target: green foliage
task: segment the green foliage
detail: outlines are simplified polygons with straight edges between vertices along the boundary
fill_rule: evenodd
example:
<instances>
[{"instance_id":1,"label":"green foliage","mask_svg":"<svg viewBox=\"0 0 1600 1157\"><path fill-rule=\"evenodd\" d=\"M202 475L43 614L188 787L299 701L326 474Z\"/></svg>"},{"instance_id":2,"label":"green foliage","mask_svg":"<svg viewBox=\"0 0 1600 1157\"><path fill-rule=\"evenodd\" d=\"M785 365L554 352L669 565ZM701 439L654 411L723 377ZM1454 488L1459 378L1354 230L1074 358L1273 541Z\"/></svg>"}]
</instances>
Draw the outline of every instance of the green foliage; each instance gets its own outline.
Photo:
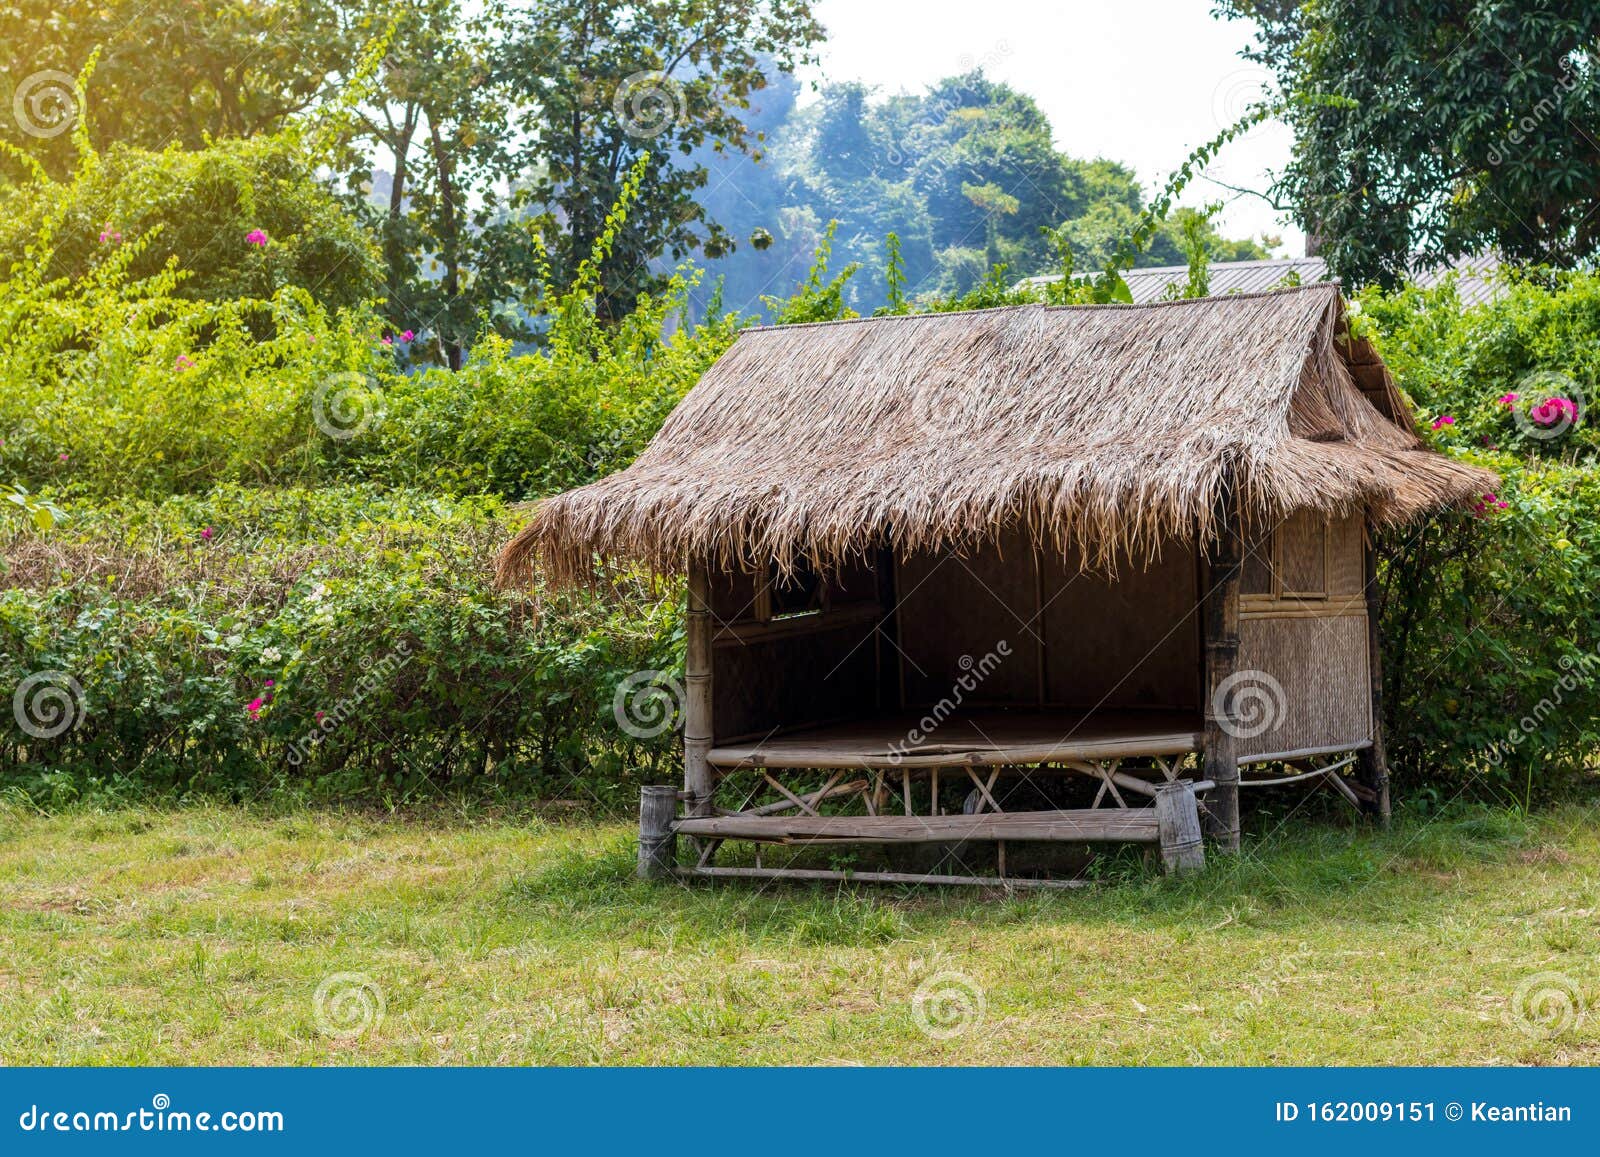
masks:
<instances>
[{"instance_id":1,"label":"green foliage","mask_svg":"<svg viewBox=\"0 0 1600 1157\"><path fill-rule=\"evenodd\" d=\"M492 557L515 526L498 499L451 500L412 491L346 487L276 490L222 486L204 495L159 501L119 500L84 508L70 527L44 536L15 520L0 521L0 686L13 689L38 672L61 672L79 686L72 725L58 736L34 737L10 711L0 723L0 758L9 768L8 782L56 803L92 788L253 796L274 788L367 798L428 799L447 786L561 793L578 777L596 794L623 791L631 773L671 760L672 732L650 741L631 739L613 719L613 688L631 671L681 667L681 628L675 596L627 582L609 602L587 597L535 598L491 588Z\"/></svg>"},{"instance_id":2,"label":"green foliage","mask_svg":"<svg viewBox=\"0 0 1600 1157\"><path fill-rule=\"evenodd\" d=\"M42 177L0 189L0 271L42 259L36 240L48 225L52 244L40 276L45 280L82 278L105 262L110 251L138 244L126 271L133 281L156 276L176 260L186 274L171 290L175 296L215 302L272 298L280 289L299 288L329 307L355 307L382 294L382 273L378 253L365 231L313 172L310 160L292 137L224 141L190 153L174 147L157 154L118 143L101 156L90 154L65 181ZM265 245L246 240L258 229L267 236Z\"/></svg>"},{"instance_id":3,"label":"green foliage","mask_svg":"<svg viewBox=\"0 0 1600 1157\"><path fill-rule=\"evenodd\" d=\"M178 295L185 277L175 267L138 279L129 270L147 257L152 237L110 245L78 278L48 277L55 246L46 226L33 245L35 255L0 286L0 472L30 485L96 496L134 492L151 495L202 488L218 481L282 480L317 475L340 453L342 444L318 430L317 407L333 386L345 391L374 381L386 355L376 343L376 321L362 310L329 312L304 289L280 288L268 299L200 301Z\"/></svg>"},{"instance_id":4,"label":"green foliage","mask_svg":"<svg viewBox=\"0 0 1600 1157\"><path fill-rule=\"evenodd\" d=\"M646 16L625 0L542 0L525 8L501 5L494 19L498 73L519 115L512 122L527 145L512 156L509 172L523 182L510 207L534 214L533 226L552 256L557 281L567 283L602 231L605 208L619 200L622 177L637 160L646 163L645 179L629 225L617 238L617 259L606 266L598 309L607 319L626 315L639 292L659 290L661 282L649 263L663 256L677 261L700 247L711 257L734 249L732 237L706 212L697 195L707 185L708 171L695 151L759 153L759 138L748 130L742 114L775 72L792 72L824 34L805 0L731 0L653 5Z\"/></svg>"},{"instance_id":5,"label":"green foliage","mask_svg":"<svg viewBox=\"0 0 1600 1157\"><path fill-rule=\"evenodd\" d=\"M1576 427L1542 427L1526 418L1528 401L1558 394L1582 400L1600 381L1600 279L1590 274L1517 279L1494 303L1463 309L1451 284L1435 291L1367 292L1361 296L1362 327L1372 333L1401 385L1424 415L1424 433L1444 451L1494 467L1505 485L1478 510L1390 534L1384 544L1387 566L1383 582L1388 720L1392 748L1402 771L1417 778L1448 779L1458 788L1489 786L1523 800L1554 783L1558 772L1587 765L1600 739L1600 586L1600 438L1585 411Z\"/></svg>"},{"instance_id":6,"label":"green foliage","mask_svg":"<svg viewBox=\"0 0 1600 1157\"><path fill-rule=\"evenodd\" d=\"M1313 3L1220 0L1220 11L1256 21L1263 36L1255 58L1274 70L1289 101L1287 113L1296 135L1294 158L1275 193L1294 209L1306 231L1323 239L1330 264L1348 281L1396 286L1407 276L1414 252L1437 261L1494 250L1513 260L1572 266L1600 253L1600 221L1593 212L1600 185L1592 127L1600 117L1600 76L1593 51L1600 36L1600 8L1592 4L1484 4L1471 0L1375 4L1368 0L1317 0Z\"/></svg>"},{"instance_id":7,"label":"green foliage","mask_svg":"<svg viewBox=\"0 0 1600 1157\"><path fill-rule=\"evenodd\" d=\"M776 324L793 324L844 319L858 315L845 304L844 291L847 284L860 268L859 263L852 262L832 277L828 277L828 266L831 259L833 243L838 221L831 221L819 241L805 279L787 299L764 295L762 301L773 314Z\"/></svg>"},{"instance_id":8,"label":"green foliage","mask_svg":"<svg viewBox=\"0 0 1600 1157\"><path fill-rule=\"evenodd\" d=\"M120 145L160 151L172 143L188 150L202 150L211 139L275 133L294 116L318 105L329 77L357 54L355 6L323 0L254 0L246 4L196 6L188 0L19 0L0 8L0 75L8 79L0 90L8 114L16 91L53 136L30 133L13 116L0 117L0 140L24 147L56 176L65 177L76 165L76 152L57 115L85 126L90 143L101 150ZM73 94L69 85L26 87L28 79L49 70L75 77L96 52L100 56L92 85Z\"/></svg>"}]
</instances>

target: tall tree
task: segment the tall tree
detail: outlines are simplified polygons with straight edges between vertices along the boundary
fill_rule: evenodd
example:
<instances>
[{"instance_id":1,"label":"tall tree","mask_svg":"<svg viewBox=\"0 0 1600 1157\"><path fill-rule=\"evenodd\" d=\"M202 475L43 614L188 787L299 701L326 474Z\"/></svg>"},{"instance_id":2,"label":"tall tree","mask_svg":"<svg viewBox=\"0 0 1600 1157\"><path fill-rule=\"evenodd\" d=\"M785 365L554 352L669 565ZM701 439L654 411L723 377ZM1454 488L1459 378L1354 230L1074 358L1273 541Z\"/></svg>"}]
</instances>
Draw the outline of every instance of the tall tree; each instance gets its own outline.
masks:
<instances>
[{"instance_id":1,"label":"tall tree","mask_svg":"<svg viewBox=\"0 0 1600 1157\"><path fill-rule=\"evenodd\" d=\"M345 12L335 0L257 0L240 4L216 4L193 0L15 0L0 7L0 98L0 138L22 147L59 177L74 163L69 129L78 118L87 116L93 145L102 150L116 143L159 149L175 143L187 149L200 149L207 137L246 136L276 130L294 115L312 108L325 96L331 76L358 50ZM87 92L76 92L75 80L94 52L100 54Z\"/></svg>"},{"instance_id":2,"label":"tall tree","mask_svg":"<svg viewBox=\"0 0 1600 1157\"><path fill-rule=\"evenodd\" d=\"M393 27L372 100L359 113L361 129L346 145L342 166L351 182L378 195L378 225L386 266L387 312L396 329L425 331L430 352L455 368L487 315L519 291L517 278L481 275L491 248L487 231L499 206L495 183L509 172L507 89L494 78L489 21L470 15L461 0L403 0L370 5L362 24L373 29ZM374 188L383 164L389 165L387 189Z\"/></svg>"},{"instance_id":3,"label":"tall tree","mask_svg":"<svg viewBox=\"0 0 1600 1157\"><path fill-rule=\"evenodd\" d=\"M1404 278L1415 252L1436 263L1493 248L1508 258L1571 266L1600 252L1600 5L1537 0L1221 0L1220 13L1255 21L1262 35L1252 57L1273 70L1289 99L1288 116L1296 134L1294 158L1276 188L1338 272L1349 280L1390 285Z\"/></svg>"},{"instance_id":4,"label":"tall tree","mask_svg":"<svg viewBox=\"0 0 1600 1157\"><path fill-rule=\"evenodd\" d=\"M518 118L524 179L517 201L538 213L557 279L569 277L593 245L632 165L648 153L645 179L608 263L599 308L603 315L620 316L656 279L648 263L662 253L676 260L699 248L716 257L735 243L706 213L697 196L707 183L707 168L684 159L705 143L720 151L758 149L740 114L768 81L767 68L790 70L807 58L823 32L805 0L534 0L524 8L502 7L494 15L501 32L500 70L525 113Z\"/></svg>"}]
</instances>

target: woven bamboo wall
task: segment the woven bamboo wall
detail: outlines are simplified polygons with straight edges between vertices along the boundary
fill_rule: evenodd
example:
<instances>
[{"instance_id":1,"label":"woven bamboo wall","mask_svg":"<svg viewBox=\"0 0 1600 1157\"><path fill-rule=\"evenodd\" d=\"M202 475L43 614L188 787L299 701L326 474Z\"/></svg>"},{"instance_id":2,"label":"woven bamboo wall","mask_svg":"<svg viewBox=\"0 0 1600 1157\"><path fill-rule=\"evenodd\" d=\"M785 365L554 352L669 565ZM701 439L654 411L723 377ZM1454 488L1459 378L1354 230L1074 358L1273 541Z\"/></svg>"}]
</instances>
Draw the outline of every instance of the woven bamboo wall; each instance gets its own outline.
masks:
<instances>
[{"instance_id":1,"label":"woven bamboo wall","mask_svg":"<svg viewBox=\"0 0 1600 1157\"><path fill-rule=\"evenodd\" d=\"M1372 729L1363 574L1363 525L1360 515L1326 520L1321 515L1301 514L1275 528L1269 545L1264 536L1248 534L1241 602L1240 650L1233 704L1241 716L1240 758L1313 750L1351 749L1369 743Z\"/></svg>"}]
</instances>

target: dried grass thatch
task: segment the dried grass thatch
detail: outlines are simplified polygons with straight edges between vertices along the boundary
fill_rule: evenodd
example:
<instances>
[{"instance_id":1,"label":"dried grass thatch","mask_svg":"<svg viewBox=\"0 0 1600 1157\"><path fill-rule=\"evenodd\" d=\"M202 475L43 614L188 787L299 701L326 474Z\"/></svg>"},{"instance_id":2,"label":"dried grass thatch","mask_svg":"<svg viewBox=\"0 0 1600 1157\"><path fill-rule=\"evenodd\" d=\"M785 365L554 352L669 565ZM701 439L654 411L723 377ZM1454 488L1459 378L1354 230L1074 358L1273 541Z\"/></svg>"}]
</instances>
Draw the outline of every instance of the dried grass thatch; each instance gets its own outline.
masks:
<instances>
[{"instance_id":1,"label":"dried grass thatch","mask_svg":"<svg viewBox=\"0 0 1600 1157\"><path fill-rule=\"evenodd\" d=\"M558 585L590 581L597 557L638 562L664 573L680 571L689 556L727 567L768 558L785 567L804 557L826 568L891 538L900 549L968 549L1019 523L1063 548L1076 544L1094 561L1214 534L1213 505L1231 472L1246 509L1270 519L1307 506L1337 513L1367 507L1380 522L1399 522L1494 487L1494 475L1422 448L1392 390L1380 401L1398 420L1386 419L1357 388L1345 360L1342 299L1336 285L1139 306L1023 307L746 330L672 413L651 445L628 470L544 501L500 559L503 581L526 581L535 557Z\"/></svg>"}]
</instances>

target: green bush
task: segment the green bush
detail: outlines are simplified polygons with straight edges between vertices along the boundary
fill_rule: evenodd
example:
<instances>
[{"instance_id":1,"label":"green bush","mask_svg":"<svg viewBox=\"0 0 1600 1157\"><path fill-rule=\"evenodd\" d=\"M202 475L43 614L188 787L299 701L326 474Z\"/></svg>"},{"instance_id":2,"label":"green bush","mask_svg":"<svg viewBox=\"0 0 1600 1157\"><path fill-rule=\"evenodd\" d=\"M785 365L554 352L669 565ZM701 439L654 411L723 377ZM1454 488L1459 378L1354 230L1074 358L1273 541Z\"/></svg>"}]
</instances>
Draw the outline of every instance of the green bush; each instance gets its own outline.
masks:
<instances>
[{"instance_id":1,"label":"green bush","mask_svg":"<svg viewBox=\"0 0 1600 1157\"><path fill-rule=\"evenodd\" d=\"M154 277L175 261L186 273L174 290L176 296L210 302L271 298L284 289L298 288L329 309L359 307L383 294L383 267L373 239L326 185L316 179L313 166L293 137L226 139L194 152L174 147L159 154L118 144L101 156L86 156L71 179L60 183L34 171L26 182L0 188L0 274L38 260L37 239L47 228L53 240L44 267L45 279L80 279L103 264L106 252L140 241L145 242L128 269L133 280ZM259 229L266 244L248 240Z\"/></svg>"},{"instance_id":2,"label":"green bush","mask_svg":"<svg viewBox=\"0 0 1600 1157\"><path fill-rule=\"evenodd\" d=\"M120 501L79 509L72 523L45 535L20 519L0 523L0 687L21 689L23 709L0 718L0 761L10 769L8 783L56 801L89 791L229 794L240 798L285 788L324 796L406 798L460 788L603 798L669 772L673 734L637 739L620 729L612 707L615 688L632 671L682 669L678 593L632 584L611 599L502 592L492 587L492 558L515 524L497 498L454 499L364 487L269 491L222 486L206 496Z\"/></svg>"},{"instance_id":3,"label":"green bush","mask_svg":"<svg viewBox=\"0 0 1600 1157\"><path fill-rule=\"evenodd\" d=\"M1600 741L1600 473L1594 460L1600 437L1586 410L1600 376L1600 276L1573 274L1513 279L1494 303L1463 308L1453 287L1361 295L1366 327L1422 417L1423 433L1441 450L1497 469L1504 486L1477 509L1386 536L1383 580L1387 724L1396 768L1414 782L1434 781L1450 792L1489 789L1526 799L1559 781L1562 772L1591 765ZM1580 402L1580 420L1542 425L1528 413L1554 395Z\"/></svg>"}]
</instances>

